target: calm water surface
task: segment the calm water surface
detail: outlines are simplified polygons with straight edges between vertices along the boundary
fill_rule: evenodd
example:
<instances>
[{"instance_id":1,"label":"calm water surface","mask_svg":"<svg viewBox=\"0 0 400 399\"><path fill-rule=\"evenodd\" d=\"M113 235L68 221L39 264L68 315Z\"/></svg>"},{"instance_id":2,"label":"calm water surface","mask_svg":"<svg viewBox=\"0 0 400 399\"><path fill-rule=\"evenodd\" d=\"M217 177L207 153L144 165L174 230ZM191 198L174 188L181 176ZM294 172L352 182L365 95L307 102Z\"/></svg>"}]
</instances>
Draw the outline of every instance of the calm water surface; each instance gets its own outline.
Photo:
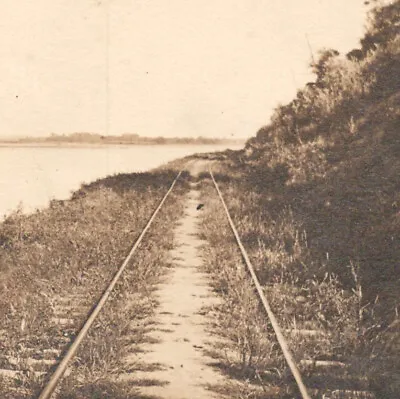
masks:
<instances>
[{"instance_id":1,"label":"calm water surface","mask_svg":"<svg viewBox=\"0 0 400 399\"><path fill-rule=\"evenodd\" d=\"M225 149L227 146L117 146L119 147L81 148L70 148L60 147L56 148L36 147L0 147L0 218L19 207L25 212L29 212L47 205L50 199L65 199L70 197L71 192L79 188L82 183L88 183L99 178L116 173L145 171L161 165L175 159L198 152L206 152Z\"/></svg>"}]
</instances>

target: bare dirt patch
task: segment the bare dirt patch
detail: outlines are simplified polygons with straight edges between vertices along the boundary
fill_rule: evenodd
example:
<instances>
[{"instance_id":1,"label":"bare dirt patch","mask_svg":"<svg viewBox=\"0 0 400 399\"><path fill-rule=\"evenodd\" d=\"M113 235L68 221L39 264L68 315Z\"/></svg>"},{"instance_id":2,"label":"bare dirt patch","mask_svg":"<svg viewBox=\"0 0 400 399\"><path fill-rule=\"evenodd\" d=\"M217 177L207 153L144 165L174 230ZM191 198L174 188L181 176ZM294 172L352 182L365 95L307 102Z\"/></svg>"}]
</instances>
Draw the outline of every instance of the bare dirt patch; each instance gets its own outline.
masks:
<instances>
[{"instance_id":1,"label":"bare dirt patch","mask_svg":"<svg viewBox=\"0 0 400 399\"><path fill-rule=\"evenodd\" d=\"M154 315L155 322L144 343L140 344L142 351L126 358L127 363L141 365L140 369L124 376L129 383L139 388L140 392L147 397L162 398L215 398L223 396L210 390L210 387L223 384L224 378L212 363L216 361L206 354L207 349L218 339L209 334L208 327L212 308L220 301L212 291L209 276L202 269L203 260L200 255L200 247L206 243L198 238L199 232L199 193L193 184L187 196L185 213L175 230L176 248L170 252L172 260L172 266L158 286L156 298L159 303ZM195 165L197 175L205 165Z\"/></svg>"}]
</instances>

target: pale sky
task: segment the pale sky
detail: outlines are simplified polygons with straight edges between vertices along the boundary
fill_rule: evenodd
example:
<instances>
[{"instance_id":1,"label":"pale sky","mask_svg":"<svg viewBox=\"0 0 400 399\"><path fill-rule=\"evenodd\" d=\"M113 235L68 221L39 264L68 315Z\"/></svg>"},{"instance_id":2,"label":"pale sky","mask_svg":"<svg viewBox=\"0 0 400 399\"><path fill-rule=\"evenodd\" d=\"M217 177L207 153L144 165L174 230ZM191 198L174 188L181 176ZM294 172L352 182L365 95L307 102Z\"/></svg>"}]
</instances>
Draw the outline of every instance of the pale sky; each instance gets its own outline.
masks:
<instances>
[{"instance_id":1,"label":"pale sky","mask_svg":"<svg viewBox=\"0 0 400 399\"><path fill-rule=\"evenodd\" d=\"M336 49L343 53L357 47L364 30L366 8L361 0L37 0L1 0L0 33L0 136L33 136L82 131L113 134L136 133L146 136L198 136L251 137L263 125L267 123L275 107L292 99L297 89L312 79L308 66L311 59L307 36L314 54L323 47Z\"/></svg>"}]
</instances>

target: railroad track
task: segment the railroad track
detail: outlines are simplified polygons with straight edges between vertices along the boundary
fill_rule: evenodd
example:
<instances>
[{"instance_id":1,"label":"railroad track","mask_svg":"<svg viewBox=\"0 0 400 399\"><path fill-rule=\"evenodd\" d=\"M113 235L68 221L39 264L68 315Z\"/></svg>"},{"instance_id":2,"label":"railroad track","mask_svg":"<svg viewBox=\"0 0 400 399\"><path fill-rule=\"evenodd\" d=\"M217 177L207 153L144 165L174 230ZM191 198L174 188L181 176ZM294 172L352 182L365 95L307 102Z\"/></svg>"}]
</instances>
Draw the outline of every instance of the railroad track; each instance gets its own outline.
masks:
<instances>
[{"instance_id":1,"label":"railroad track","mask_svg":"<svg viewBox=\"0 0 400 399\"><path fill-rule=\"evenodd\" d=\"M21 379L26 375L47 381L38 398L43 399L48 399L52 397L60 381L67 371L70 363L89 330L101 311L118 281L126 268L129 264L152 223L180 177L180 172L157 207L124 261L99 299L93 307L93 300L89 299L84 291L78 289L66 296L55 296L52 302L55 316L52 321L57 330L63 332L54 337L43 337L47 344L47 349L37 351L38 344L34 342L16 350L15 354L6 354L0 356L0 377L7 379ZM295 335L307 336L311 340L317 340L324 332L311 329L282 330L265 294L265 290L260 284L252 264L231 217L221 191L211 170L210 175L224 210L249 274L254 284L255 290L271 324L284 357L297 385L299 396L304 399L318 398L333 399L376 399L372 392L365 389L333 389L328 392L322 392L315 388L308 386L309 378L305 379L301 372L306 368L317 370L320 377L332 375L332 373L346 373L347 364L335 360L295 359L290 349L288 337Z\"/></svg>"},{"instance_id":2,"label":"railroad track","mask_svg":"<svg viewBox=\"0 0 400 399\"><path fill-rule=\"evenodd\" d=\"M301 398L306 399L316 398L329 399L377 399L373 392L369 391L362 376L352 376L348 374L349 365L341 361L334 359L329 359L329 354L325 360L313 359L298 359L296 362L290 349L289 338L295 336L301 336L309 339L312 343L316 344L319 339L324 338L326 332L314 329L295 329L282 331L277 318L272 310L266 294L265 289L261 286L254 268L232 219L230 213L214 175L210 168L209 172L213 183L223 207L230 226L238 246L245 265L253 283L255 290L272 327L288 367L296 383L298 392ZM311 375L317 376L317 381L326 380L335 376L339 375L338 381L336 387L328 390L324 389L318 389L318 383L312 381ZM307 370L310 372L306 380L302 375L300 369ZM343 379L348 381L352 380L347 388L343 388ZM312 387L307 386L307 381Z\"/></svg>"},{"instance_id":3,"label":"railroad track","mask_svg":"<svg viewBox=\"0 0 400 399\"><path fill-rule=\"evenodd\" d=\"M50 329L57 333L53 336L35 337L34 342L21 344L11 353L0 355L0 391L2 387L1 382L5 380L8 390L18 395L24 394L19 387L20 383L24 378L28 378L32 381L47 381L39 396L40 399L51 398L59 382L67 370L68 366L105 304L124 271L132 259L143 239L163 205L183 172L179 172L132 247L129 253L100 297L94 304L92 297L83 286L75 287L74 291L65 296L54 295L51 300L54 315ZM0 330L0 339L3 332L6 337L6 331ZM10 381L14 382L15 386L10 385ZM44 347L48 349L37 349Z\"/></svg>"}]
</instances>

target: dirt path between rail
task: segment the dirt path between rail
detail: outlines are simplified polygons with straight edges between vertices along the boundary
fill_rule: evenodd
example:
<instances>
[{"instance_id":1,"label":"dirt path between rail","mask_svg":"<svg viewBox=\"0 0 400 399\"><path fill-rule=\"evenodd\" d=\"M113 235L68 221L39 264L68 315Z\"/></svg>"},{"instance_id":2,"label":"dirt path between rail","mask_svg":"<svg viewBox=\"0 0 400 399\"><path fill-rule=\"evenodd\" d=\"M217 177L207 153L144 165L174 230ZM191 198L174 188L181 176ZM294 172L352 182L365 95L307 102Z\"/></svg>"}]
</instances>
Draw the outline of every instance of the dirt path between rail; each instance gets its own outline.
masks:
<instances>
[{"instance_id":1,"label":"dirt path between rail","mask_svg":"<svg viewBox=\"0 0 400 399\"><path fill-rule=\"evenodd\" d=\"M209 333L210 309L220 301L212 291L209 282L209 276L201 270L202 260L199 247L207 243L199 238L200 228L199 192L194 183L187 196L184 215L175 229L175 249L171 251L172 266L158 286L155 297L159 304L155 312L154 319L146 336L146 343L139 345L139 356L137 352L130 360L138 366L130 375L129 382L136 387L145 398L170 399L191 399L222 398L211 390L224 382L224 378L212 364L214 360L206 354L206 349L218 340ZM191 174L197 174L204 170L204 164L196 162L190 165Z\"/></svg>"}]
</instances>

